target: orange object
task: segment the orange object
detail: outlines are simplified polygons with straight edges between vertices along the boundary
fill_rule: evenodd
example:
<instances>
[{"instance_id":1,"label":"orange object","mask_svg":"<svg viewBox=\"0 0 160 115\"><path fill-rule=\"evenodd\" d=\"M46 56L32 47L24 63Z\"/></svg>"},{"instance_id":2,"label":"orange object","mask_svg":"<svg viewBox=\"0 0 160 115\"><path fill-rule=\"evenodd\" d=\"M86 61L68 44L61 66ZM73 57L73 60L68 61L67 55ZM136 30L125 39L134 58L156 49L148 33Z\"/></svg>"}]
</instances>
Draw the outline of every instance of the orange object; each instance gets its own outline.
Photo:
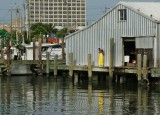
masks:
<instances>
[{"instance_id":1,"label":"orange object","mask_svg":"<svg viewBox=\"0 0 160 115\"><path fill-rule=\"evenodd\" d=\"M59 39L57 38L48 38L48 43L59 43Z\"/></svg>"}]
</instances>

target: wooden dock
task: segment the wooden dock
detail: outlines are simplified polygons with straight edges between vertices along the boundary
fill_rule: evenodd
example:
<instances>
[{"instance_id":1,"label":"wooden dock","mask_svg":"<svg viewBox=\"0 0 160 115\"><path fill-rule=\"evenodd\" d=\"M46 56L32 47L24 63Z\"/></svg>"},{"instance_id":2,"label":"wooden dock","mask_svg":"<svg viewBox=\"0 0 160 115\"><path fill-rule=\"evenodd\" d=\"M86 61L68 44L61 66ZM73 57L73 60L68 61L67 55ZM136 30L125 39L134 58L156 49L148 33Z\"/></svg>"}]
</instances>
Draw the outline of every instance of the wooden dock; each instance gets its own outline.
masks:
<instances>
[{"instance_id":1,"label":"wooden dock","mask_svg":"<svg viewBox=\"0 0 160 115\"><path fill-rule=\"evenodd\" d=\"M89 80L92 80L93 73L103 73L107 76L109 75L110 82L111 80L112 82L114 74L115 75L124 74L135 74L136 77L137 75L137 79L138 81L147 80L148 82L148 75L152 75L152 77L160 77L160 69L158 68L151 68L147 67L147 58L145 54L143 57L143 61L141 54L138 54L137 57L137 65L134 67L129 67L125 66L121 67L113 67L111 63L109 67L102 67L92 66L91 63L91 56L92 55L88 54L88 65L84 66L79 66L73 65L73 55L71 52L69 59L70 59L69 64L67 66L64 60L58 60L56 55L54 60L49 60L49 56L46 57L48 57L47 60L9 60L11 61L7 63L7 60L0 60L0 64L1 72L2 74L4 70L5 71L7 72L7 75L11 75L10 70L8 70L12 67L9 67L13 64L21 65L25 64L30 65L36 65L37 69L39 75L42 75L42 68L45 69L45 73L48 74L49 74L51 70L53 71L55 78L57 75L58 71L67 71L69 77L71 78L77 76L79 72L84 72L88 73L88 76Z\"/></svg>"}]
</instances>

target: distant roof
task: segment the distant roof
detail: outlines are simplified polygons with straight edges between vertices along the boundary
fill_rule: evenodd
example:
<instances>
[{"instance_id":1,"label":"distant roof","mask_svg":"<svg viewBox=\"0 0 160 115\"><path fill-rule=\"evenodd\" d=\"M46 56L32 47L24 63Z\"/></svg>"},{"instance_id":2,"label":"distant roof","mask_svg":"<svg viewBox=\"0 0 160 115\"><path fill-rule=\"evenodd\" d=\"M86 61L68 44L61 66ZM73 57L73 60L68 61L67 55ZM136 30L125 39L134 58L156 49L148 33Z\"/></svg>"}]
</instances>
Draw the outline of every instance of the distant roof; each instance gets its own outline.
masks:
<instances>
[{"instance_id":1,"label":"distant roof","mask_svg":"<svg viewBox=\"0 0 160 115\"><path fill-rule=\"evenodd\" d=\"M146 15L150 17L152 16L152 18L158 21L160 21L160 2L128 2L122 1L117 4L121 4L130 8L132 8L140 12L141 12Z\"/></svg>"}]
</instances>

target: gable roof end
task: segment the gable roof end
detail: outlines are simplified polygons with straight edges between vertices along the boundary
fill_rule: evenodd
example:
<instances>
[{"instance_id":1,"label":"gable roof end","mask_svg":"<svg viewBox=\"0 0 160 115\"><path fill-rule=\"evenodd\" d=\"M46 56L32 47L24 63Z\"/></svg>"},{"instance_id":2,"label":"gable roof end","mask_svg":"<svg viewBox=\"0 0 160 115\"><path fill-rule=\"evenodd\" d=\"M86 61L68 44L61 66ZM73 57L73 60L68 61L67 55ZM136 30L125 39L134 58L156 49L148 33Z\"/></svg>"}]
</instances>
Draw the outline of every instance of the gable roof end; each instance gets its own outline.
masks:
<instances>
[{"instance_id":1,"label":"gable roof end","mask_svg":"<svg viewBox=\"0 0 160 115\"><path fill-rule=\"evenodd\" d=\"M149 17L153 18L155 20L160 21L160 2L122 2L124 1L120 2L117 4L121 4L129 8L137 10L137 11L142 13Z\"/></svg>"}]
</instances>

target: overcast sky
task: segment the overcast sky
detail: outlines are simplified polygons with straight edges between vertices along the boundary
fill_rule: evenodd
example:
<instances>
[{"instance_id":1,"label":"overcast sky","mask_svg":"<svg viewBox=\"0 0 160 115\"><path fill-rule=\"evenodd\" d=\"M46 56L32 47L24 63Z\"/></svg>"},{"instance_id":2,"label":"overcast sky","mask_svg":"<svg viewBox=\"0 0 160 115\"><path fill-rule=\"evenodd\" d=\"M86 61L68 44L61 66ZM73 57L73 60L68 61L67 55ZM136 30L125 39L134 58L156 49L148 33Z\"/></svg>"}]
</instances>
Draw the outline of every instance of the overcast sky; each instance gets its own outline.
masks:
<instances>
[{"instance_id":1,"label":"overcast sky","mask_svg":"<svg viewBox=\"0 0 160 115\"><path fill-rule=\"evenodd\" d=\"M87 0L86 5L87 3L87 21L89 24L94 21L96 20L104 14L106 10L107 11L110 8L114 7L119 1L122 1L120 0ZM15 3L20 6L21 4L22 6L22 2L23 4L25 0L0 0L0 23L9 23L10 21L10 14L9 10L11 7L11 6L15 7ZM125 1L147 1L160 2L160 0L122 0ZM13 15L15 15L14 12Z\"/></svg>"}]
</instances>

